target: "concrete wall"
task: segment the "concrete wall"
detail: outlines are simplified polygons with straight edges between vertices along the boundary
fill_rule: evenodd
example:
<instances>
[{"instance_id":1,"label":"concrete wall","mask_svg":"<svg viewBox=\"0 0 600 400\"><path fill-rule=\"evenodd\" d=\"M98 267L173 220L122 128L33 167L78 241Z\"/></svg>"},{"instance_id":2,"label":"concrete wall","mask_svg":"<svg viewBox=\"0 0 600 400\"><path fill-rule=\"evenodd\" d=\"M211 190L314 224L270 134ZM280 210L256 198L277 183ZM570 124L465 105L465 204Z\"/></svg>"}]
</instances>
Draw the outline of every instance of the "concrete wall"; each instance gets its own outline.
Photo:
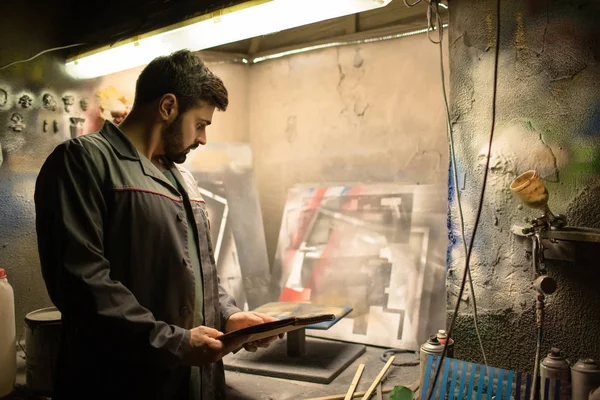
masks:
<instances>
[{"instance_id":1,"label":"concrete wall","mask_svg":"<svg viewBox=\"0 0 600 400\"><path fill-rule=\"evenodd\" d=\"M35 221L33 195L35 180L42 161L54 146L69 135L69 123L67 114L63 112L61 97L65 94L72 94L74 89L83 95L88 89L88 85L76 84L64 74L55 54L48 54L28 63L18 64L0 71L0 87L9 94L7 103L0 107L0 204L0 267L7 270L9 281L14 286L17 324L18 333L22 328L26 312L50 305L39 269L35 231ZM19 60L26 59L45 49L56 46L60 43L61 30L67 25L63 11L48 2L37 4L34 13L29 3L12 1L3 5L0 29L0 66ZM41 97L49 89L57 100L57 111L51 115L41 108ZM25 127L20 133L10 129L12 115L17 112L23 116ZM35 100L31 108L24 109L18 105L18 99L24 94L28 94ZM42 133L42 123L48 117L50 122L50 133ZM55 118L59 124L60 132L53 134L52 123Z\"/></svg>"},{"instance_id":2,"label":"concrete wall","mask_svg":"<svg viewBox=\"0 0 600 400\"><path fill-rule=\"evenodd\" d=\"M250 113L250 140L253 152L270 261L275 252L287 190L297 183L373 182L446 183L447 148L443 102L441 94L438 47L430 43L425 34L394 40L320 50L264 62L253 66L250 75L249 109Z\"/></svg>"},{"instance_id":3,"label":"concrete wall","mask_svg":"<svg viewBox=\"0 0 600 400\"><path fill-rule=\"evenodd\" d=\"M374 182L441 183L446 182L447 156L437 48L428 42L425 34L391 41L323 50L266 62L251 67L232 64L212 64L211 69L223 79L230 92L231 105L227 113L217 113L209 132L210 142L250 142L254 153L255 174L259 189L270 261L274 253L287 190L296 183ZM19 329L27 312L50 305L39 268L35 230L33 195L36 176L44 160L56 145L70 137L69 117L86 118L85 127L91 129L100 125L101 117L95 110L98 94L109 97L108 104L123 96L131 104L139 68L99 79L82 82L73 81L64 73L60 54L48 54L35 61L0 71L0 88L9 91L9 102L0 109L0 142L3 158L0 171L0 267L6 268L16 293L16 315ZM0 25L6 48L0 54L2 65L55 45L58 40L52 33L56 27L47 19L21 18L25 13L15 9L14 25ZM27 128L15 133L10 127L13 112L22 113ZM53 93L58 108L54 111L43 110L41 98L45 92ZM31 108L22 109L17 103L19 96L26 92L35 100ZM76 103L69 113L60 100L66 93L75 96ZM90 110L84 112L77 102L84 97L91 102ZM49 132L43 132L43 120L49 121ZM52 123L56 119L60 130L54 134ZM60 16L58 11L49 9L47 15Z\"/></svg>"},{"instance_id":4,"label":"concrete wall","mask_svg":"<svg viewBox=\"0 0 600 400\"><path fill-rule=\"evenodd\" d=\"M598 3L589 1L534 1L502 0L498 93L498 115L483 213L471 265L474 276L482 330L489 362L495 366L532 371L535 342L534 294L531 287L533 271L527 252L531 243L510 233L510 226L538 214L522 206L509 190L510 183L517 175L530 169L539 170L550 193L550 207L556 213L566 213L572 225L600 227L599 193L600 181L600 87ZM472 230L480 191L490 126L496 17L494 0L452 0L451 5L450 37L451 99L453 126L457 140L459 179L469 238ZM544 353L552 346L560 347L573 359L584 356L600 357L600 342L592 338L600 327L598 286L600 279L597 258L598 246L579 245L569 261L548 261L549 274L557 279L560 292L548 298ZM449 271L447 283L449 298L448 308L454 308L464 262L464 254L460 243L457 207L454 197L451 202L451 230L455 235L449 254ZM463 305L456 332L456 357L481 361L468 303Z\"/></svg>"},{"instance_id":5,"label":"concrete wall","mask_svg":"<svg viewBox=\"0 0 600 400\"><path fill-rule=\"evenodd\" d=\"M215 112L213 123L207 130L207 141L212 142L248 142L248 106L249 66L244 64L222 63L207 63L208 67L218 76L222 79L228 91L230 104L226 112ZM113 91L118 96L124 96L129 106L133 103L136 80L144 66L105 76L100 79L97 85L98 91Z\"/></svg>"}]
</instances>

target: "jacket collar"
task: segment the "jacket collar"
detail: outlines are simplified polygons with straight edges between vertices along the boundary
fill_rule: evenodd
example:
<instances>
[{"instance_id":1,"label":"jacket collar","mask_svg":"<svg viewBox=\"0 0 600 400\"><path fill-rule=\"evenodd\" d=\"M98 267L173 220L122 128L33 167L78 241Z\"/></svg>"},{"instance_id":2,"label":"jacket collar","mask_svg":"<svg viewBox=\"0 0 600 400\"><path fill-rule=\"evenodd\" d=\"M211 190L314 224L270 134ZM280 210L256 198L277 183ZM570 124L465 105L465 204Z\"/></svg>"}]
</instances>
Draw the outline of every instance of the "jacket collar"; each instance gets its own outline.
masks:
<instances>
[{"instance_id":1,"label":"jacket collar","mask_svg":"<svg viewBox=\"0 0 600 400\"><path fill-rule=\"evenodd\" d=\"M145 157L140 155L138 151L124 133L115 125L111 121L106 120L100 132L111 145L119 156L134 161L139 161L144 174L158 181L175 193L179 195L180 193L156 166L149 160ZM173 171L178 169L171 164L170 168L173 173L177 173L176 178L182 178L178 171Z\"/></svg>"},{"instance_id":2,"label":"jacket collar","mask_svg":"<svg viewBox=\"0 0 600 400\"><path fill-rule=\"evenodd\" d=\"M132 160L140 160L139 154L131 142L119 128L110 121L106 120L103 125L100 131L102 135L111 145L118 154L120 156Z\"/></svg>"}]
</instances>

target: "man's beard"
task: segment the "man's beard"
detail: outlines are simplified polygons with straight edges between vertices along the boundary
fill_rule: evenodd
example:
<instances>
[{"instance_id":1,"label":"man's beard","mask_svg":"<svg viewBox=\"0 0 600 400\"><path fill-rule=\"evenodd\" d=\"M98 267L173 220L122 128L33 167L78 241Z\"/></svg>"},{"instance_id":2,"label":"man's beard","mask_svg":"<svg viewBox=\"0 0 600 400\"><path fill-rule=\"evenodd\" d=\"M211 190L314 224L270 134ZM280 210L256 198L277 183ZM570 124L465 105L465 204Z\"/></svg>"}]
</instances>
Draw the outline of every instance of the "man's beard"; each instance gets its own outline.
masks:
<instances>
[{"instance_id":1,"label":"man's beard","mask_svg":"<svg viewBox=\"0 0 600 400\"><path fill-rule=\"evenodd\" d=\"M180 164L186 162L187 152L187 148L184 149L183 138L181 130L181 121L178 116L177 118L167 129L163 137L163 142L165 153L165 157L172 162Z\"/></svg>"}]
</instances>

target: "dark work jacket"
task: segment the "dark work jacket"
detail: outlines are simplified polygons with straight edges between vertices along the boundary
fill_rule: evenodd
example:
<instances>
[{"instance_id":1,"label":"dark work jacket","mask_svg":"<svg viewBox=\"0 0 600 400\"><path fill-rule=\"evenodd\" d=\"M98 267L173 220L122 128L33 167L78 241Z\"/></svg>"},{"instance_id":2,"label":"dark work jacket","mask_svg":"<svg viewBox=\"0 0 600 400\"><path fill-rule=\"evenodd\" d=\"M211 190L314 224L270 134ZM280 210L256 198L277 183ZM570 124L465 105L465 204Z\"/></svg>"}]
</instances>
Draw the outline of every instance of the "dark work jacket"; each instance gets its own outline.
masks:
<instances>
[{"instance_id":1,"label":"dark work jacket","mask_svg":"<svg viewBox=\"0 0 600 400\"><path fill-rule=\"evenodd\" d=\"M99 132L78 137L59 145L47 159L38 176L35 193L36 223L42 271L50 297L62 314L62 334L58 357L54 399L158 399L189 400L190 368L182 365L182 356L188 350L195 302L194 275L189 255L188 233L184 202L190 202L196 225L203 281L205 325L222 331L227 317L239 310L234 301L219 284L210 236L210 226L204 201L191 173L180 166L172 166L171 170L187 191L181 194L149 160L141 156L123 133L112 123L106 122ZM224 366L219 362L201 368L203 400L225 399Z\"/></svg>"}]
</instances>

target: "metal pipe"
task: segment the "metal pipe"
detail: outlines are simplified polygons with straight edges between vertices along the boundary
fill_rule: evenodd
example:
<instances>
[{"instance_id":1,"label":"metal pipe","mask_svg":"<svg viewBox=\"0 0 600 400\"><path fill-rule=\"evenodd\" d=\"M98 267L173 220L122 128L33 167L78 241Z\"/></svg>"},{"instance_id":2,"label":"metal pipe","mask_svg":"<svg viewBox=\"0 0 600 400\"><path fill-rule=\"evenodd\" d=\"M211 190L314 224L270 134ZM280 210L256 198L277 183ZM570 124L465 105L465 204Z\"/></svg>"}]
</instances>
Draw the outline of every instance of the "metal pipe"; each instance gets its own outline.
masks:
<instances>
[{"instance_id":1,"label":"metal pipe","mask_svg":"<svg viewBox=\"0 0 600 400\"><path fill-rule=\"evenodd\" d=\"M543 332L544 310L545 302L544 304L545 297L543 293L537 290L536 301L536 314L537 336L533 381L533 390L531 391L530 400L536 400L539 395L539 372L541 353L541 349ZM541 276L539 267L543 256L543 249L540 237L538 233L531 236L532 242L532 260L534 272L534 276L536 280Z\"/></svg>"},{"instance_id":2,"label":"metal pipe","mask_svg":"<svg viewBox=\"0 0 600 400\"><path fill-rule=\"evenodd\" d=\"M530 400L537 400L540 386L538 380L541 352L542 336L543 332L542 331L542 327L538 327L537 334L537 339L535 360L533 380L533 386L530 397Z\"/></svg>"}]
</instances>

